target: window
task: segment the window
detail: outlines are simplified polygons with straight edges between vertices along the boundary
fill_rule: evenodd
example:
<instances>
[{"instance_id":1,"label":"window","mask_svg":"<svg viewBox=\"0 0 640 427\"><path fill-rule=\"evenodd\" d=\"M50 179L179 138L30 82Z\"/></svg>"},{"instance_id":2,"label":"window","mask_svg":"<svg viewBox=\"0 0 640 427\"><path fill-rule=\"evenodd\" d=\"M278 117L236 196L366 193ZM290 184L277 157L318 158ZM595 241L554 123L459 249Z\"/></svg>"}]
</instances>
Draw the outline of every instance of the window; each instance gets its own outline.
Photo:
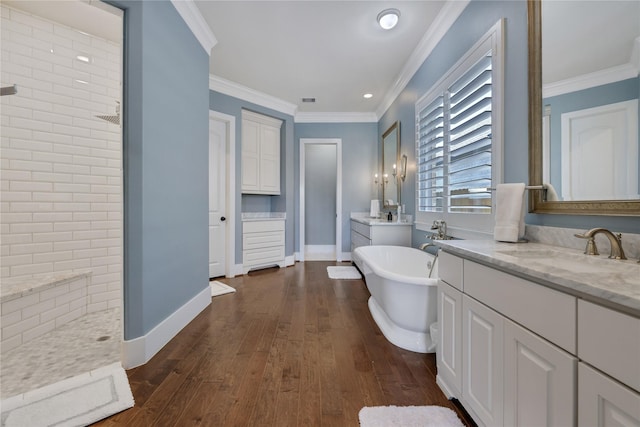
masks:
<instances>
[{"instance_id":1,"label":"window","mask_svg":"<svg viewBox=\"0 0 640 427\"><path fill-rule=\"evenodd\" d=\"M416 220L420 229L437 219L445 219L456 237L464 237L465 232L491 233L493 225L494 200L491 189L495 183L500 182L502 134L502 75L501 22L499 22L423 97L416 104L417 211Z\"/></svg>"}]
</instances>

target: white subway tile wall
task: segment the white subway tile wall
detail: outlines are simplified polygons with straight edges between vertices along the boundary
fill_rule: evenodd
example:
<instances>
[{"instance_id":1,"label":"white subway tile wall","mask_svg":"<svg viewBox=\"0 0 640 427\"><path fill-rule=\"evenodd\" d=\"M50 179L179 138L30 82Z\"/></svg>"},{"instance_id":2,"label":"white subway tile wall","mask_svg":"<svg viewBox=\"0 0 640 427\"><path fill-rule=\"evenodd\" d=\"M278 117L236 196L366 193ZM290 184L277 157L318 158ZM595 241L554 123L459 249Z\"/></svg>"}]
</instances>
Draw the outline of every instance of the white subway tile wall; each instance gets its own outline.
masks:
<instances>
[{"instance_id":1,"label":"white subway tile wall","mask_svg":"<svg viewBox=\"0 0 640 427\"><path fill-rule=\"evenodd\" d=\"M96 115L116 115L116 102L121 100L121 44L102 39L1 4L1 87L18 85L18 94L1 97L0 161L1 199L1 242L0 275L3 283L16 283L40 275L63 272L90 272L86 293L86 308L78 307L77 291L68 296L53 296L54 306L49 316L39 314L45 321L29 327L32 316L18 319L17 312L2 313L2 319L30 337L38 334L65 318L72 318L82 311L89 312L122 306L122 254L123 212L121 127L96 117ZM51 303L38 300L29 310ZM59 303L61 298L71 298L73 303ZM3 330L2 342L17 335L7 336Z\"/></svg>"}]
</instances>

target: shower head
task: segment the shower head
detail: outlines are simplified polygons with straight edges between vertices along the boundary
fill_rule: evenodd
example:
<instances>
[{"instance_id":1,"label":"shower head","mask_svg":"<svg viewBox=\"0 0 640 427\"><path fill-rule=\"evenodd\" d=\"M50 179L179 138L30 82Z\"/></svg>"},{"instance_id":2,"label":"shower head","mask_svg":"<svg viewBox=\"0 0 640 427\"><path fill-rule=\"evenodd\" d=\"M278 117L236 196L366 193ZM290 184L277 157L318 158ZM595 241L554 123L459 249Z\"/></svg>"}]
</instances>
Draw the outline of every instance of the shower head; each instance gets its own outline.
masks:
<instances>
[{"instance_id":1,"label":"shower head","mask_svg":"<svg viewBox=\"0 0 640 427\"><path fill-rule=\"evenodd\" d=\"M116 114L114 115L96 115L95 117L99 118L115 125L120 125L120 102L116 101Z\"/></svg>"}]
</instances>

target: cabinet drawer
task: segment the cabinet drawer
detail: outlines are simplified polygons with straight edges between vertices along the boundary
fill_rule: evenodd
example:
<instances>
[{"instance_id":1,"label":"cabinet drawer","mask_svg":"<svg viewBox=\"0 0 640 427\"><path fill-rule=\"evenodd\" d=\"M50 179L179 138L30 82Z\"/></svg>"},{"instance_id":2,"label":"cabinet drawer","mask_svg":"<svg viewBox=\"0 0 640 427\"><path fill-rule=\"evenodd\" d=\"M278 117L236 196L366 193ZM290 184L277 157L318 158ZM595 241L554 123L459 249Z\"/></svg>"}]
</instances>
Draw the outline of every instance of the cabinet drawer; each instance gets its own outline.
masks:
<instances>
[{"instance_id":1,"label":"cabinet drawer","mask_svg":"<svg viewBox=\"0 0 640 427\"><path fill-rule=\"evenodd\" d=\"M284 233L281 231L274 231L270 232L250 233L243 235L243 249L246 250L264 248L276 246L284 246Z\"/></svg>"},{"instance_id":2,"label":"cabinet drawer","mask_svg":"<svg viewBox=\"0 0 640 427\"><path fill-rule=\"evenodd\" d=\"M370 231L371 227L369 226L352 220L351 223L351 229L356 232L362 235L368 239L370 239L371 236Z\"/></svg>"},{"instance_id":3,"label":"cabinet drawer","mask_svg":"<svg viewBox=\"0 0 640 427\"><path fill-rule=\"evenodd\" d=\"M438 258L438 270L440 277L440 279L459 290L463 290L463 260L456 256L450 254L446 252L440 251Z\"/></svg>"},{"instance_id":4,"label":"cabinet drawer","mask_svg":"<svg viewBox=\"0 0 640 427\"><path fill-rule=\"evenodd\" d=\"M243 233L263 232L270 231L284 231L284 220L270 220L266 221L251 221L243 222Z\"/></svg>"},{"instance_id":5,"label":"cabinet drawer","mask_svg":"<svg viewBox=\"0 0 640 427\"><path fill-rule=\"evenodd\" d=\"M576 298L543 286L470 261L465 260L463 268L464 272L464 292L525 327L549 340L572 354L576 354Z\"/></svg>"},{"instance_id":6,"label":"cabinet drawer","mask_svg":"<svg viewBox=\"0 0 640 427\"><path fill-rule=\"evenodd\" d=\"M640 319L582 300L578 300L578 357L586 362L636 390L640 392Z\"/></svg>"},{"instance_id":7,"label":"cabinet drawer","mask_svg":"<svg viewBox=\"0 0 640 427\"><path fill-rule=\"evenodd\" d=\"M354 249L361 246L366 246L371 245L371 241L369 239L353 230L351 232L351 238L352 248Z\"/></svg>"},{"instance_id":8,"label":"cabinet drawer","mask_svg":"<svg viewBox=\"0 0 640 427\"><path fill-rule=\"evenodd\" d=\"M275 247L259 249L243 250L243 266L255 266L281 262L284 258L284 246L278 246L280 247Z\"/></svg>"}]
</instances>

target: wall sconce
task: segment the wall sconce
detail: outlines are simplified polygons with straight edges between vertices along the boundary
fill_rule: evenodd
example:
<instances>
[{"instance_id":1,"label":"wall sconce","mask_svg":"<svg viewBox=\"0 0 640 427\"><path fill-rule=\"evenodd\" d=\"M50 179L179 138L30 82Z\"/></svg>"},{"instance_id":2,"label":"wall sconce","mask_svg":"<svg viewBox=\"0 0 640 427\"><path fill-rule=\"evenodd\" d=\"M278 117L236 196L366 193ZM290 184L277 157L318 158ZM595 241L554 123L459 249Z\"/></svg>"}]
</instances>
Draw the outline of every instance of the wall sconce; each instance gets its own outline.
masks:
<instances>
[{"instance_id":1,"label":"wall sconce","mask_svg":"<svg viewBox=\"0 0 640 427\"><path fill-rule=\"evenodd\" d=\"M402 155L400 165L400 173L399 175L402 181L403 182L404 182L406 178L407 168L407 157L406 155ZM394 175L395 173L395 164L394 166Z\"/></svg>"}]
</instances>

